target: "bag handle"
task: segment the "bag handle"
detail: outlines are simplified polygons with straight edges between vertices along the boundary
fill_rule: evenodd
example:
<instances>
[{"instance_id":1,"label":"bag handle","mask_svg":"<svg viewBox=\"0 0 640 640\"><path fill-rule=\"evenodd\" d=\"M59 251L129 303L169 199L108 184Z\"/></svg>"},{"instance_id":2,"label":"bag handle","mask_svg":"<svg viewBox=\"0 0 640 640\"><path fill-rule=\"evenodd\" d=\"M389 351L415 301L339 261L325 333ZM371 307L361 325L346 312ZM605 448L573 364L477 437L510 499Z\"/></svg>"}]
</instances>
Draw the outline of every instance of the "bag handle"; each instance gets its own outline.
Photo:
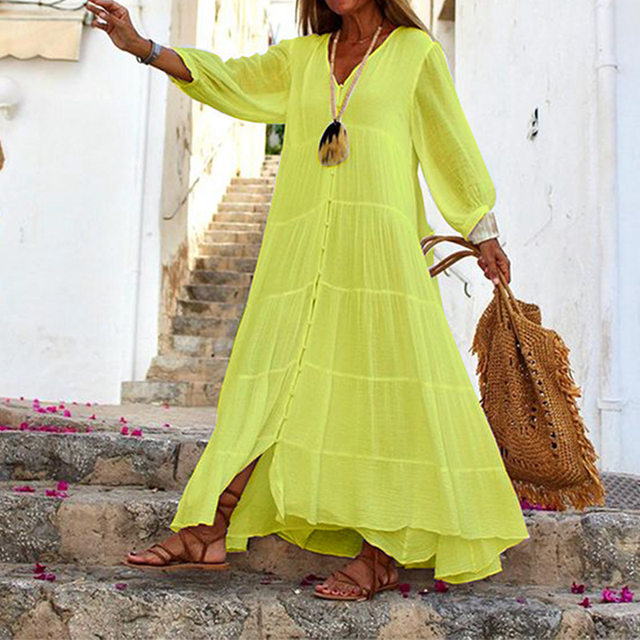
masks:
<instances>
[{"instance_id":1,"label":"bag handle","mask_svg":"<svg viewBox=\"0 0 640 640\"><path fill-rule=\"evenodd\" d=\"M429 267L429 272L432 278L444 270L448 268L463 257L470 256L481 257L479 246L465 239L461 236L449 235L439 235L433 234L425 237L425 242L421 241L422 250L425 255L438 243L447 241L455 243L465 247L465 249L457 251L442 259L437 263ZM498 269L499 282L496 286L504 300L507 311L512 318L516 315L525 316L519 305L501 270Z\"/></svg>"}]
</instances>

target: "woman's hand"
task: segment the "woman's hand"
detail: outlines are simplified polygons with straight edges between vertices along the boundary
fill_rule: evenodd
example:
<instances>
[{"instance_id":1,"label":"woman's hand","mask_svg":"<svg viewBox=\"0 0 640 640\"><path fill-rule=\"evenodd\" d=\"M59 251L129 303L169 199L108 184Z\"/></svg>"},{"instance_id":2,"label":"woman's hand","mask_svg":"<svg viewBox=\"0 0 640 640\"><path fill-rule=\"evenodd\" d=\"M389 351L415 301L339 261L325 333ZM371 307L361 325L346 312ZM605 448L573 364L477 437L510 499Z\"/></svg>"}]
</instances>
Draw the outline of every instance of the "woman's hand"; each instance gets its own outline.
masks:
<instances>
[{"instance_id":1,"label":"woman's hand","mask_svg":"<svg viewBox=\"0 0 640 640\"><path fill-rule=\"evenodd\" d=\"M492 281L495 285L499 284L498 269L504 274L507 283L510 283L510 262L496 238L491 238L481 242L477 245L480 249L481 255L478 259L478 264L483 271L485 276Z\"/></svg>"},{"instance_id":2,"label":"woman's hand","mask_svg":"<svg viewBox=\"0 0 640 640\"><path fill-rule=\"evenodd\" d=\"M106 32L117 48L138 55L147 55L151 49L151 44L140 36L132 24L127 8L112 0L91 0L86 3L85 8L95 14L89 26L101 29ZM103 21L98 23L98 17Z\"/></svg>"}]
</instances>

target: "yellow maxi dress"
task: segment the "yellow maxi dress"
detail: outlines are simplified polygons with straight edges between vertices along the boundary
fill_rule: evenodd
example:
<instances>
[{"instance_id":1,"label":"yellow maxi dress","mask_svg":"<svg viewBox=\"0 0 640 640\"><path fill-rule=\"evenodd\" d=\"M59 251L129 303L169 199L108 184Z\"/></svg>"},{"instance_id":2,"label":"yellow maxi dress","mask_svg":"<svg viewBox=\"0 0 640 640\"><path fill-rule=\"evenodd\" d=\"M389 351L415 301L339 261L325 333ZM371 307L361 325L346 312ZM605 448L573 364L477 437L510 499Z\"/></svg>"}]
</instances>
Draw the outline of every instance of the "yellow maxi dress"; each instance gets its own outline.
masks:
<instances>
[{"instance_id":1,"label":"yellow maxi dress","mask_svg":"<svg viewBox=\"0 0 640 640\"><path fill-rule=\"evenodd\" d=\"M444 314L437 281L427 273L434 256L424 257L419 240L430 232L418 177L419 163L440 213L464 238L495 203L495 189L464 115L440 44L419 28L399 26L370 55L343 117L350 139L350 155L344 163L329 168L320 164L317 144L330 121L328 32L284 39L263 53L222 60L217 54L196 48L175 48L193 75L192 83L171 77L172 82L192 98L241 120L286 124L282 155L252 285L234 342L220 394L215 429L181 497L171 529L213 522L219 496L236 474L262 453L231 519L226 542L227 551L246 551L248 538L275 533L287 541L314 552L354 558L364 538L408 568L433 567L435 577L455 584L475 580L502 571L499 553L529 537L515 491ZM338 105L356 71L337 90Z\"/></svg>"}]
</instances>

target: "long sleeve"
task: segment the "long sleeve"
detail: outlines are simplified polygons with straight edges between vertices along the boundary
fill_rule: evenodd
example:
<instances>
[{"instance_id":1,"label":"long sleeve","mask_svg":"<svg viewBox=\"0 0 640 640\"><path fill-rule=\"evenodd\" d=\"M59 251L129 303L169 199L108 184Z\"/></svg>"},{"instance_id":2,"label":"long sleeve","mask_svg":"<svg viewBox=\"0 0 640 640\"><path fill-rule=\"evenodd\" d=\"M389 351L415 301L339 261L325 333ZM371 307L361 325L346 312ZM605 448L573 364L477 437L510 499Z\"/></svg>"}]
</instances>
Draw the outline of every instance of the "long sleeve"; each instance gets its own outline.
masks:
<instances>
[{"instance_id":1,"label":"long sleeve","mask_svg":"<svg viewBox=\"0 0 640 640\"><path fill-rule=\"evenodd\" d=\"M256 53L250 56L233 57L223 60L218 54L196 48L180 47L173 47L190 71L193 79L190 83L170 75L171 81L190 97L228 115L247 121L278 124L286 122L287 104L289 96L290 78L290 45L293 39L283 39L278 43L269 47L265 53Z\"/></svg>"},{"instance_id":2,"label":"long sleeve","mask_svg":"<svg viewBox=\"0 0 640 640\"><path fill-rule=\"evenodd\" d=\"M434 42L425 53L414 85L411 118L411 136L423 174L435 203L446 222L466 239L473 228L494 206L496 198L494 185L462 108L442 47L438 42Z\"/></svg>"}]
</instances>

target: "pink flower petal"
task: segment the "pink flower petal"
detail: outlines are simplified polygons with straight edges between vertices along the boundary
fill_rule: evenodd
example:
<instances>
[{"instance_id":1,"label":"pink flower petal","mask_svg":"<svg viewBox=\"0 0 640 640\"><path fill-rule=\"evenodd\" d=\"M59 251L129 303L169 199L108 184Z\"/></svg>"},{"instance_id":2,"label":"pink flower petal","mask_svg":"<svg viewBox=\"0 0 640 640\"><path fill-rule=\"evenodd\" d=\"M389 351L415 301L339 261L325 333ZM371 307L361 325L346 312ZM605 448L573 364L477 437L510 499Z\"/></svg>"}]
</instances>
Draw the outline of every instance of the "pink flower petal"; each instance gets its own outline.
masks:
<instances>
[{"instance_id":1,"label":"pink flower petal","mask_svg":"<svg viewBox=\"0 0 640 640\"><path fill-rule=\"evenodd\" d=\"M89 419L91 419L95 420L96 419L96 415L94 412L90 417L89 415Z\"/></svg>"},{"instance_id":2,"label":"pink flower petal","mask_svg":"<svg viewBox=\"0 0 640 640\"><path fill-rule=\"evenodd\" d=\"M585 607L583 608L587 608L591 607L591 605L588 597L585 597L582 601L578 603L579 605Z\"/></svg>"},{"instance_id":3,"label":"pink flower petal","mask_svg":"<svg viewBox=\"0 0 640 640\"><path fill-rule=\"evenodd\" d=\"M410 583L400 583L397 587L401 594L404 598L407 598L411 589L411 587Z\"/></svg>"},{"instance_id":4,"label":"pink flower petal","mask_svg":"<svg viewBox=\"0 0 640 640\"><path fill-rule=\"evenodd\" d=\"M634 593L634 592L629 589L627 585L626 585L621 589L619 601L622 602L629 602L633 601Z\"/></svg>"},{"instance_id":5,"label":"pink flower petal","mask_svg":"<svg viewBox=\"0 0 640 640\"><path fill-rule=\"evenodd\" d=\"M127 423L127 421L122 415L119 420L122 423Z\"/></svg>"},{"instance_id":6,"label":"pink flower petal","mask_svg":"<svg viewBox=\"0 0 640 640\"><path fill-rule=\"evenodd\" d=\"M42 573L45 571L46 567L46 565L38 563L35 563L34 566L34 573L39 574L37 573Z\"/></svg>"},{"instance_id":7,"label":"pink flower petal","mask_svg":"<svg viewBox=\"0 0 640 640\"><path fill-rule=\"evenodd\" d=\"M435 582L435 590L438 592L447 592L449 588L447 584L443 581L438 579Z\"/></svg>"},{"instance_id":8,"label":"pink flower petal","mask_svg":"<svg viewBox=\"0 0 640 640\"><path fill-rule=\"evenodd\" d=\"M127 426L123 426L121 430L121 434L123 435L127 435L129 434L129 430Z\"/></svg>"},{"instance_id":9,"label":"pink flower petal","mask_svg":"<svg viewBox=\"0 0 640 640\"><path fill-rule=\"evenodd\" d=\"M56 579L56 575L52 573L46 573L45 575L45 579L48 581L55 581Z\"/></svg>"},{"instance_id":10,"label":"pink flower petal","mask_svg":"<svg viewBox=\"0 0 640 640\"><path fill-rule=\"evenodd\" d=\"M63 413L64 416L67 417L71 417L71 411L67 409L65 409Z\"/></svg>"},{"instance_id":11,"label":"pink flower petal","mask_svg":"<svg viewBox=\"0 0 640 640\"><path fill-rule=\"evenodd\" d=\"M143 435L142 429L136 428L131 433L132 436L138 437L142 437Z\"/></svg>"},{"instance_id":12,"label":"pink flower petal","mask_svg":"<svg viewBox=\"0 0 640 640\"><path fill-rule=\"evenodd\" d=\"M68 482L64 481L59 481L56 488L60 491L66 491L68 488Z\"/></svg>"},{"instance_id":13,"label":"pink flower petal","mask_svg":"<svg viewBox=\"0 0 640 640\"><path fill-rule=\"evenodd\" d=\"M616 602L617 600L616 594L614 590L612 590L608 587L601 590L601 602Z\"/></svg>"},{"instance_id":14,"label":"pink flower petal","mask_svg":"<svg viewBox=\"0 0 640 640\"><path fill-rule=\"evenodd\" d=\"M120 590L124 590L126 589L128 585L126 583L118 582L113 585L115 589Z\"/></svg>"},{"instance_id":15,"label":"pink flower petal","mask_svg":"<svg viewBox=\"0 0 640 640\"><path fill-rule=\"evenodd\" d=\"M579 584L574 581L573 580L571 587L571 592L574 593L584 593L585 589L585 585L583 584Z\"/></svg>"},{"instance_id":16,"label":"pink flower petal","mask_svg":"<svg viewBox=\"0 0 640 640\"><path fill-rule=\"evenodd\" d=\"M35 492L35 488L32 487L28 485L21 485L13 487L13 491L20 492Z\"/></svg>"}]
</instances>

